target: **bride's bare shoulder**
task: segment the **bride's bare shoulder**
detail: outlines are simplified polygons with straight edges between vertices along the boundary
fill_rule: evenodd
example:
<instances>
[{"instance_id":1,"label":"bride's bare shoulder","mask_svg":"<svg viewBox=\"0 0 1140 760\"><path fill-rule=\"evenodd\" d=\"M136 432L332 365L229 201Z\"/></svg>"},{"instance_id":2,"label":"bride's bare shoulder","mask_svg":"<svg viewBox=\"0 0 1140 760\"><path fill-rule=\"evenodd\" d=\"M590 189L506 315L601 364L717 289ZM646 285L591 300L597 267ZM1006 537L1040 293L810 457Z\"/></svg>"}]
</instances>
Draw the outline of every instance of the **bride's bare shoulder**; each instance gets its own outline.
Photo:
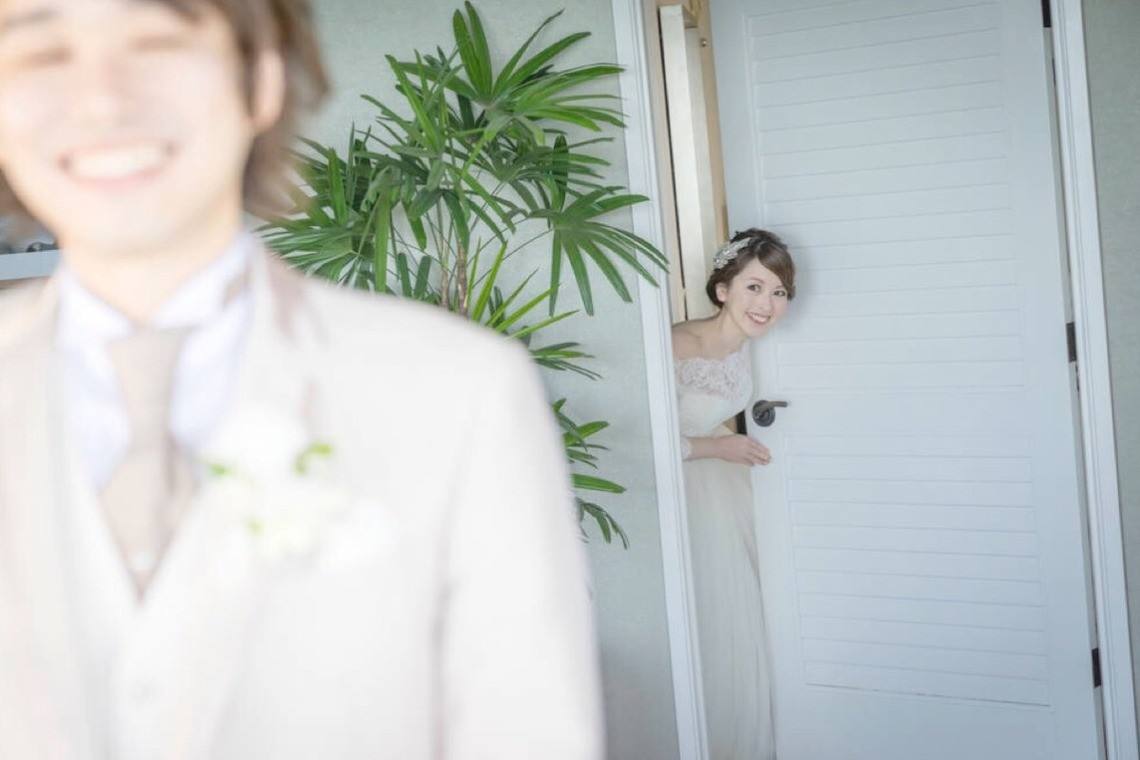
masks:
<instances>
[{"instance_id":1,"label":"bride's bare shoulder","mask_svg":"<svg viewBox=\"0 0 1140 760\"><path fill-rule=\"evenodd\" d=\"M679 359L693 358L701 355L702 339L701 321L687 321L674 324L672 328L672 343L674 358Z\"/></svg>"}]
</instances>

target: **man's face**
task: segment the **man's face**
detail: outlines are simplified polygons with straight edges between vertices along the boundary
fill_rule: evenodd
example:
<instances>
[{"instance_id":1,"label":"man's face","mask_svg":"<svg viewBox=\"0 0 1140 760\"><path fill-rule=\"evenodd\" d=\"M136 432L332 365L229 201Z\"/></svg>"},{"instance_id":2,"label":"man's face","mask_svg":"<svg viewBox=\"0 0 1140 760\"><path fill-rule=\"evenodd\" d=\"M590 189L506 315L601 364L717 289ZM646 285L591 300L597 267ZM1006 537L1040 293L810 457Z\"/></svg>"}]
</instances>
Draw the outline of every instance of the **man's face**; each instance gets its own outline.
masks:
<instances>
[{"instance_id":1,"label":"man's face","mask_svg":"<svg viewBox=\"0 0 1140 760\"><path fill-rule=\"evenodd\" d=\"M272 65L259 65L255 87L260 93L252 109L241 86L242 69L232 32L221 12L202 1L191 18L160 3L141 0L0 0L0 170L30 212L54 232L64 247L111 252L142 252L149 248L177 246L179 241L222 224L235 229L240 219L243 174L253 137L276 119L280 69Z\"/></svg>"}]
</instances>

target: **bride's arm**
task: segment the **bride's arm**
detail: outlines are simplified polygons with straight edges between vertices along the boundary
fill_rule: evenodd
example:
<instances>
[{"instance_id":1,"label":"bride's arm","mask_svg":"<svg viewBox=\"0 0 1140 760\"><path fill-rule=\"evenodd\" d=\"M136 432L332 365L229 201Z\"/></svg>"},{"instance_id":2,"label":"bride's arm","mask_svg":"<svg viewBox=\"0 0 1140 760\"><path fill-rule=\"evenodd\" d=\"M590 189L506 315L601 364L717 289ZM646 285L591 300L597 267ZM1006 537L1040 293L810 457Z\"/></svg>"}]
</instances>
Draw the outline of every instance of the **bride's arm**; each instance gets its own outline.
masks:
<instances>
[{"instance_id":1,"label":"bride's arm","mask_svg":"<svg viewBox=\"0 0 1140 760\"><path fill-rule=\"evenodd\" d=\"M709 458L718 458L731 463L747 465L767 465L772 458L767 447L745 435L735 434L726 436L682 438L683 459L690 460Z\"/></svg>"}]
</instances>

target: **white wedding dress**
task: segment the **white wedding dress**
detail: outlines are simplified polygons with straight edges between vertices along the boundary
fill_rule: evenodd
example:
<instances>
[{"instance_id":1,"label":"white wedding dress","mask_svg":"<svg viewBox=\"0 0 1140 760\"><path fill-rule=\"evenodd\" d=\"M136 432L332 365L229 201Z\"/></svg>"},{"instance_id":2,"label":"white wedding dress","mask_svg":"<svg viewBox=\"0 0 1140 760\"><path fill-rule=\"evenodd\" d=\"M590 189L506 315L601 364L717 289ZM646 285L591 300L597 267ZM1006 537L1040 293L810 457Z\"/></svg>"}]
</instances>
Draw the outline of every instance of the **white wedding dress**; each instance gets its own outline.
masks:
<instances>
[{"instance_id":1,"label":"white wedding dress","mask_svg":"<svg viewBox=\"0 0 1140 760\"><path fill-rule=\"evenodd\" d=\"M758 568L749 467L715 459L687 460L691 450L687 438L731 435L724 423L744 408L750 399L752 384L746 343L739 351L723 359L692 358L675 361L684 468L704 699L711 760L769 760L775 756L767 649Z\"/></svg>"}]
</instances>

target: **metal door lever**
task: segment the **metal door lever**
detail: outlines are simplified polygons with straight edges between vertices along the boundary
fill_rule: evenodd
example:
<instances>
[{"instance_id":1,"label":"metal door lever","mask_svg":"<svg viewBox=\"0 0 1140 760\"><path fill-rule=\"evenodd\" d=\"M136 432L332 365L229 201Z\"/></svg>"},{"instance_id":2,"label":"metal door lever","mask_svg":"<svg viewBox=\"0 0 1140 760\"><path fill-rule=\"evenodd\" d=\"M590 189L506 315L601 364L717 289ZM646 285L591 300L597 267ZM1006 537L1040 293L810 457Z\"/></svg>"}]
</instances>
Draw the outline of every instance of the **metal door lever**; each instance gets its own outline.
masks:
<instances>
[{"instance_id":1,"label":"metal door lever","mask_svg":"<svg viewBox=\"0 0 1140 760\"><path fill-rule=\"evenodd\" d=\"M789 402L781 401L775 401L759 400L752 408L752 417L754 421L758 426L765 427L771 426L775 421L776 411L776 407L787 407Z\"/></svg>"}]
</instances>

